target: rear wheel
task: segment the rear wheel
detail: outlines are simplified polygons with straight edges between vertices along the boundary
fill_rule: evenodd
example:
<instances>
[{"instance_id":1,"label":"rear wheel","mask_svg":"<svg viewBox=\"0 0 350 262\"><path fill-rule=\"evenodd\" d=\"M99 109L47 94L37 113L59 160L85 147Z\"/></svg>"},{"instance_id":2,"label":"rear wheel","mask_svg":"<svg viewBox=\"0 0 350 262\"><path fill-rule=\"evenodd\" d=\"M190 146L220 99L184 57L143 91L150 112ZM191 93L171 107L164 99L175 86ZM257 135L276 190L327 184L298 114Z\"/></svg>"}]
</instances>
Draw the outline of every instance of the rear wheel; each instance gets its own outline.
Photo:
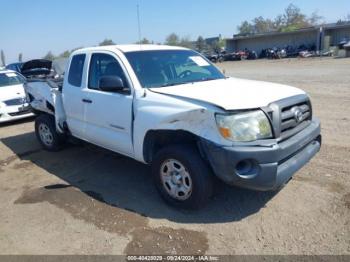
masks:
<instances>
[{"instance_id":1,"label":"rear wheel","mask_svg":"<svg viewBox=\"0 0 350 262\"><path fill-rule=\"evenodd\" d=\"M42 146L43 146L43 148L49 151L57 151L61 149L65 141L65 137L57 132L55 122L55 120L53 116L46 114L42 114L37 117L35 121L35 130L37 138Z\"/></svg>"},{"instance_id":2,"label":"rear wheel","mask_svg":"<svg viewBox=\"0 0 350 262\"><path fill-rule=\"evenodd\" d=\"M152 172L158 190L165 201L171 205L182 208L191 209L197 209L203 207L208 201L212 193L212 175L210 169L200 156L198 151L195 147L188 145L175 145L164 148L157 153L152 164Z\"/></svg>"}]
</instances>

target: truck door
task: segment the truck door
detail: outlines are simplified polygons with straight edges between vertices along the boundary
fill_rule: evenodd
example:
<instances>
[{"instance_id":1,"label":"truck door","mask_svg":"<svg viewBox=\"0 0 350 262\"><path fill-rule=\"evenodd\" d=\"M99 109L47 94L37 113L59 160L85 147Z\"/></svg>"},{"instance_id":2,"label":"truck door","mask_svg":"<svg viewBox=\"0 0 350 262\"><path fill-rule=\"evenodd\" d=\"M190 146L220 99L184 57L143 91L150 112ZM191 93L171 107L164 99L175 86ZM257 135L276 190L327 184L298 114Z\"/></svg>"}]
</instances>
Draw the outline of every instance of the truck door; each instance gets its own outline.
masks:
<instances>
[{"instance_id":1,"label":"truck door","mask_svg":"<svg viewBox=\"0 0 350 262\"><path fill-rule=\"evenodd\" d=\"M97 53L92 53L90 61L87 88L83 91L89 99L86 109L86 132L85 136L90 142L111 150L131 156L133 155L132 136L132 110L133 98L130 81L120 60L115 54L107 52L101 52ZM117 92L111 92L103 91L98 88L100 78L104 76L117 76L121 78L126 87L123 91Z\"/></svg>"},{"instance_id":2,"label":"truck door","mask_svg":"<svg viewBox=\"0 0 350 262\"><path fill-rule=\"evenodd\" d=\"M86 54L77 54L72 57L70 64L69 69L65 78L63 86L63 100L64 108L66 115L67 122L69 129L73 136L84 139L86 125L85 122L86 104L82 101L85 99L84 94L82 91L86 81L84 75L86 71L85 67L87 67L86 58Z\"/></svg>"}]
</instances>

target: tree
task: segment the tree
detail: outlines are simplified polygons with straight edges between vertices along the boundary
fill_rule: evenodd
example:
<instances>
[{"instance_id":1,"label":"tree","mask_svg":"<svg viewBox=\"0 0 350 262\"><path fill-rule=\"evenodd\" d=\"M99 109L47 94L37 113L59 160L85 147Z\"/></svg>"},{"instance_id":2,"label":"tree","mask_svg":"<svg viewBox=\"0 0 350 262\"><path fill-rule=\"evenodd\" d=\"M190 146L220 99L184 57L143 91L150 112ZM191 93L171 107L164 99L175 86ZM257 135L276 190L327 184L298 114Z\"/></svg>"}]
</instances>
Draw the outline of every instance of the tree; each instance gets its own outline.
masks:
<instances>
[{"instance_id":1,"label":"tree","mask_svg":"<svg viewBox=\"0 0 350 262\"><path fill-rule=\"evenodd\" d=\"M285 9L283 14L279 15L274 19L266 19L261 16L253 19L252 22L247 21L243 21L239 27L238 25L238 30L241 35L254 34L270 32L277 31L285 32L292 31L311 26L317 25L324 18L321 16L319 16L317 12L312 13L309 17L301 12L300 8L292 4L291 4Z\"/></svg>"},{"instance_id":2,"label":"tree","mask_svg":"<svg viewBox=\"0 0 350 262\"><path fill-rule=\"evenodd\" d=\"M144 38L140 41L136 42L136 44L151 44L151 40L150 42L147 38Z\"/></svg>"},{"instance_id":3,"label":"tree","mask_svg":"<svg viewBox=\"0 0 350 262\"><path fill-rule=\"evenodd\" d=\"M215 41L210 44L210 49L215 52L218 53L220 53L222 50L225 44L225 43L221 38L219 41Z\"/></svg>"},{"instance_id":4,"label":"tree","mask_svg":"<svg viewBox=\"0 0 350 262\"><path fill-rule=\"evenodd\" d=\"M253 21L254 25L254 29L255 33L259 33L270 32L275 30L275 23L270 19L265 19L261 16L256 18Z\"/></svg>"},{"instance_id":5,"label":"tree","mask_svg":"<svg viewBox=\"0 0 350 262\"><path fill-rule=\"evenodd\" d=\"M115 44L112 39L106 39L100 43L99 42L99 46L102 46L115 45Z\"/></svg>"},{"instance_id":6,"label":"tree","mask_svg":"<svg viewBox=\"0 0 350 262\"><path fill-rule=\"evenodd\" d=\"M201 36L199 36L196 42L196 47L197 51L202 52L206 50L207 49L207 45L205 39Z\"/></svg>"},{"instance_id":7,"label":"tree","mask_svg":"<svg viewBox=\"0 0 350 262\"><path fill-rule=\"evenodd\" d=\"M296 27L304 27L309 26L306 15L301 13L301 12L300 8L299 8L293 4L291 4L285 9L285 13L283 15L284 26L287 27L293 26Z\"/></svg>"},{"instance_id":8,"label":"tree","mask_svg":"<svg viewBox=\"0 0 350 262\"><path fill-rule=\"evenodd\" d=\"M247 21L243 21L239 27L238 25L238 30L241 35L244 35L253 34L255 30L253 25Z\"/></svg>"},{"instance_id":9,"label":"tree","mask_svg":"<svg viewBox=\"0 0 350 262\"><path fill-rule=\"evenodd\" d=\"M44 59L53 61L55 58L55 57L51 51L50 51L42 58Z\"/></svg>"},{"instance_id":10,"label":"tree","mask_svg":"<svg viewBox=\"0 0 350 262\"><path fill-rule=\"evenodd\" d=\"M337 21L337 25L341 25L350 23L350 15L349 13L346 17L342 18Z\"/></svg>"},{"instance_id":11,"label":"tree","mask_svg":"<svg viewBox=\"0 0 350 262\"><path fill-rule=\"evenodd\" d=\"M23 54L21 53L19 53L18 60L20 62L24 61L23 60Z\"/></svg>"},{"instance_id":12,"label":"tree","mask_svg":"<svg viewBox=\"0 0 350 262\"><path fill-rule=\"evenodd\" d=\"M165 42L166 45L174 46L178 46L180 42L180 39L178 35L174 33L173 33L169 35L168 35Z\"/></svg>"},{"instance_id":13,"label":"tree","mask_svg":"<svg viewBox=\"0 0 350 262\"><path fill-rule=\"evenodd\" d=\"M65 51L58 56L61 58L68 58L70 56L71 52L73 52L73 50L71 51L67 50Z\"/></svg>"},{"instance_id":14,"label":"tree","mask_svg":"<svg viewBox=\"0 0 350 262\"><path fill-rule=\"evenodd\" d=\"M1 58L2 66L6 66L6 62L5 55L3 50L1 50Z\"/></svg>"},{"instance_id":15,"label":"tree","mask_svg":"<svg viewBox=\"0 0 350 262\"><path fill-rule=\"evenodd\" d=\"M316 25L320 23L325 23L321 21L325 18L324 17L319 15L317 11L316 11L312 13L309 19L309 23L312 25Z\"/></svg>"},{"instance_id":16,"label":"tree","mask_svg":"<svg viewBox=\"0 0 350 262\"><path fill-rule=\"evenodd\" d=\"M182 47L188 48L192 49L193 47L193 43L191 41L189 36L184 36L186 37L182 37L178 45Z\"/></svg>"}]
</instances>

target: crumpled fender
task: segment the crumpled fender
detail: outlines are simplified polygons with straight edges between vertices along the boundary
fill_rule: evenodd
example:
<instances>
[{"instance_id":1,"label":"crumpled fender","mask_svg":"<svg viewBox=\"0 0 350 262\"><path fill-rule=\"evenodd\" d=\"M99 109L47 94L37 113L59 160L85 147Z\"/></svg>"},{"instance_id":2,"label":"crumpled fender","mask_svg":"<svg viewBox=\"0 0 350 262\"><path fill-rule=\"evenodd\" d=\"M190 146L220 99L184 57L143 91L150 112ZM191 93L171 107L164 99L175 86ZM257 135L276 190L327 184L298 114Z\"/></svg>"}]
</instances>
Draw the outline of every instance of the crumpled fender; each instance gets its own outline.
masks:
<instances>
[{"instance_id":1,"label":"crumpled fender","mask_svg":"<svg viewBox=\"0 0 350 262\"><path fill-rule=\"evenodd\" d=\"M142 162L145 162L143 154L143 147L145 143L145 139L149 131L165 130L174 131L179 130L188 132L212 142L215 143L228 146L232 144L221 136L217 129L215 117L215 112L221 111L217 107L200 102L190 101L152 92L147 92L147 96L137 100L135 105L134 136L134 154L136 159Z\"/></svg>"}]
</instances>

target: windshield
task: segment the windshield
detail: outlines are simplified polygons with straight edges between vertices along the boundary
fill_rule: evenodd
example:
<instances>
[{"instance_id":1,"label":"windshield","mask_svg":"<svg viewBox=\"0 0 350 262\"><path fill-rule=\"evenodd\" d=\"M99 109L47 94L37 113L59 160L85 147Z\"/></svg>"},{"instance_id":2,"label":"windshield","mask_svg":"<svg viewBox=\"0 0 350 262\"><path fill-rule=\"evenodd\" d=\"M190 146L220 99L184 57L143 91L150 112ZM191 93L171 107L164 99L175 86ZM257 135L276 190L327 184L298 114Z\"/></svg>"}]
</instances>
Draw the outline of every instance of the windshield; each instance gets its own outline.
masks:
<instances>
[{"instance_id":1,"label":"windshield","mask_svg":"<svg viewBox=\"0 0 350 262\"><path fill-rule=\"evenodd\" d=\"M24 77L14 72L9 72L7 73L0 73L0 87L8 86L13 85L23 84L25 81Z\"/></svg>"},{"instance_id":2,"label":"windshield","mask_svg":"<svg viewBox=\"0 0 350 262\"><path fill-rule=\"evenodd\" d=\"M221 79L226 77L214 66L206 59L202 56L195 52L190 50L160 50L155 51L140 51L125 53L142 86L145 88L170 86L188 83Z\"/></svg>"}]
</instances>

